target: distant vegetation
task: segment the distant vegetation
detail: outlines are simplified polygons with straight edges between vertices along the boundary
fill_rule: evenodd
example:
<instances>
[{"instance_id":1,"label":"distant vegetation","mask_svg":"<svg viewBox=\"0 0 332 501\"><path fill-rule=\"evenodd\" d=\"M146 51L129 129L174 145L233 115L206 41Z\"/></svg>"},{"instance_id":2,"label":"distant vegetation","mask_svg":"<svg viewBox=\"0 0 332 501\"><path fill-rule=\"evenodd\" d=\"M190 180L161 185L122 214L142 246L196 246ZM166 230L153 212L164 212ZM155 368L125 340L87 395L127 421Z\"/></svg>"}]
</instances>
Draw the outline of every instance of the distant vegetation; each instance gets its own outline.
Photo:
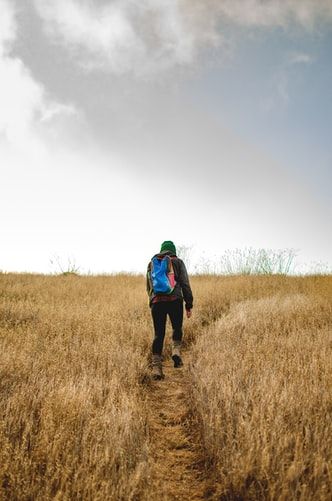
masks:
<instances>
[{"instance_id":1,"label":"distant vegetation","mask_svg":"<svg viewBox=\"0 0 332 501\"><path fill-rule=\"evenodd\" d=\"M60 256L56 255L50 259L50 263L52 268L52 272L55 274L64 275L64 276L71 275L78 275L80 272L80 266L77 265L76 260L74 257L69 257L68 256L66 260L61 259Z\"/></svg>"},{"instance_id":2,"label":"distant vegetation","mask_svg":"<svg viewBox=\"0 0 332 501\"><path fill-rule=\"evenodd\" d=\"M279 274L286 275L292 273L295 268L296 251L293 249L264 249L244 248L228 249L221 255L212 260L201 258L194 269L198 273L212 273L228 275L239 275Z\"/></svg>"},{"instance_id":3,"label":"distant vegetation","mask_svg":"<svg viewBox=\"0 0 332 501\"><path fill-rule=\"evenodd\" d=\"M204 253L195 257L195 250L194 246L179 245L178 248L178 254L186 263L191 273L209 275L269 275L278 274L283 275L332 274L332 267L328 263L320 262L302 263L297 257L299 252L295 249L286 249L254 248L250 247L227 249L219 255L209 256Z\"/></svg>"},{"instance_id":4,"label":"distant vegetation","mask_svg":"<svg viewBox=\"0 0 332 501\"><path fill-rule=\"evenodd\" d=\"M148 366L152 329L143 276L43 276L23 274L0 274L0 499L68 499L159 499L149 482L150 450L146 397L151 384ZM210 499L277 500L330 500L332 496L331 478L332 458L332 276L294 277L277 275L253 276L236 276L200 275L192 278L195 301L194 316L184 325L187 350L184 357L191 379L190 404L205 455L202 459L214 476L214 489Z\"/></svg>"},{"instance_id":5,"label":"distant vegetation","mask_svg":"<svg viewBox=\"0 0 332 501\"><path fill-rule=\"evenodd\" d=\"M219 255L209 256L204 253L197 255L197 251L193 245L189 246L184 244L177 246L177 253L179 257L183 259L190 273L197 275L296 275L318 274L321 275L332 274L332 267L328 263L320 262L302 263L297 260L298 251L295 249L282 249L256 248L250 247L227 249ZM92 275L93 273L84 271L82 267L77 264L77 259L73 256L62 257L55 255L49 260L50 266L50 272L55 275Z\"/></svg>"}]
</instances>

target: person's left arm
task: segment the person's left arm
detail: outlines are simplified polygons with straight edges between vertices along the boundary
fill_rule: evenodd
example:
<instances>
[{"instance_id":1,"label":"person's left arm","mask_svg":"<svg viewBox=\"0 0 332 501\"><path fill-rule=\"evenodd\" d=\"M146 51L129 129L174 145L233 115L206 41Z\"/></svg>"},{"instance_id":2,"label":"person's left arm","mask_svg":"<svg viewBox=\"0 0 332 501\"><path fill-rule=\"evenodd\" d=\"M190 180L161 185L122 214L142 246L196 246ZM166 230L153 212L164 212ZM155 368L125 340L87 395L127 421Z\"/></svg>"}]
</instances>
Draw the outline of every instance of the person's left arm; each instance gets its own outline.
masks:
<instances>
[{"instance_id":1,"label":"person's left arm","mask_svg":"<svg viewBox=\"0 0 332 501\"><path fill-rule=\"evenodd\" d=\"M184 263L180 258L179 261L180 267L179 281L182 291L185 303L185 308L187 312L191 310L193 307L193 296L191 288L187 271L186 267Z\"/></svg>"}]
</instances>

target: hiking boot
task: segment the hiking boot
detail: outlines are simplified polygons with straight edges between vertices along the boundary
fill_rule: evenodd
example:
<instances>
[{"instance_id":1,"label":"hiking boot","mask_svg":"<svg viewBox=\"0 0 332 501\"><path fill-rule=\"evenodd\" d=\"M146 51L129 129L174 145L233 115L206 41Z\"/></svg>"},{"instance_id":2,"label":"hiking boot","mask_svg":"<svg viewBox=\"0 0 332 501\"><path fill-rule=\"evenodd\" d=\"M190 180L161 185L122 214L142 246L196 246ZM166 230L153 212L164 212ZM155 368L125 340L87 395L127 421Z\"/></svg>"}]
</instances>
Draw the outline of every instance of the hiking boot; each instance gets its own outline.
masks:
<instances>
[{"instance_id":1,"label":"hiking boot","mask_svg":"<svg viewBox=\"0 0 332 501\"><path fill-rule=\"evenodd\" d=\"M157 380L161 380L165 377L164 376L162 369L162 359L161 355L155 354L153 354L152 357L152 379Z\"/></svg>"},{"instance_id":2,"label":"hiking boot","mask_svg":"<svg viewBox=\"0 0 332 501\"><path fill-rule=\"evenodd\" d=\"M177 368L178 368L184 365L183 364L181 357L181 341L173 341L172 350L172 359L174 363L174 367Z\"/></svg>"}]
</instances>

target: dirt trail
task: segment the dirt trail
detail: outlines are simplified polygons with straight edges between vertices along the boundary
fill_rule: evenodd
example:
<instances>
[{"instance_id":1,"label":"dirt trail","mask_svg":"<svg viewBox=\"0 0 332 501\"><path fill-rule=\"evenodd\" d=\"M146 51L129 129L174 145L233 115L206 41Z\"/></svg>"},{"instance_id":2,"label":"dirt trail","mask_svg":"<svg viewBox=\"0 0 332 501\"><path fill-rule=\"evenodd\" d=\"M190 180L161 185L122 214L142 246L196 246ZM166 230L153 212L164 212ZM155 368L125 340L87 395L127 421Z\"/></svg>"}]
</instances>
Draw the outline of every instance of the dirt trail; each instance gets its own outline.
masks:
<instances>
[{"instance_id":1,"label":"dirt trail","mask_svg":"<svg viewBox=\"0 0 332 501\"><path fill-rule=\"evenodd\" d=\"M150 442L151 474L151 499L191 501L206 499L210 499L211 485L206 477L206 473L202 465L202 453L199 441L199 434L194 428L189 418L189 409L187 400L189 380L189 375L186 366L175 370L171 361L165 361L163 365L165 376L164 381L153 381L148 393Z\"/></svg>"}]
</instances>

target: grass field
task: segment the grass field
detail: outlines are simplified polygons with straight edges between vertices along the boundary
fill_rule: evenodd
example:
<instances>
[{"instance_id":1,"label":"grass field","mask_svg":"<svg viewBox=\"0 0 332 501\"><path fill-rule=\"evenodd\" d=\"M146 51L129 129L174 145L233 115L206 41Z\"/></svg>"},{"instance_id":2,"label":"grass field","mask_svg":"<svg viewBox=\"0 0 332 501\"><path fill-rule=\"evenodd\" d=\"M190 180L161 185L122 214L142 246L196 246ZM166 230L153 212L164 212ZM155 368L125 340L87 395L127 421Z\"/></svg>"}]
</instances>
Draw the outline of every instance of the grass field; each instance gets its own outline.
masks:
<instances>
[{"instance_id":1,"label":"grass field","mask_svg":"<svg viewBox=\"0 0 332 501\"><path fill-rule=\"evenodd\" d=\"M124 275L91 277L77 276L42 276L22 274L0 274L0 411L0 498L21 500L70 499L152 499L152 489L150 484L151 444L149 435L147 394L152 383L149 379L149 358L152 333L144 277ZM295 277L275 276L198 276L191 279L196 304L193 317L185 322L186 361L190 376L190 410L204 450L203 468L212 473L214 489L209 494L211 499L328 500L332 497L332 276Z\"/></svg>"}]
</instances>

